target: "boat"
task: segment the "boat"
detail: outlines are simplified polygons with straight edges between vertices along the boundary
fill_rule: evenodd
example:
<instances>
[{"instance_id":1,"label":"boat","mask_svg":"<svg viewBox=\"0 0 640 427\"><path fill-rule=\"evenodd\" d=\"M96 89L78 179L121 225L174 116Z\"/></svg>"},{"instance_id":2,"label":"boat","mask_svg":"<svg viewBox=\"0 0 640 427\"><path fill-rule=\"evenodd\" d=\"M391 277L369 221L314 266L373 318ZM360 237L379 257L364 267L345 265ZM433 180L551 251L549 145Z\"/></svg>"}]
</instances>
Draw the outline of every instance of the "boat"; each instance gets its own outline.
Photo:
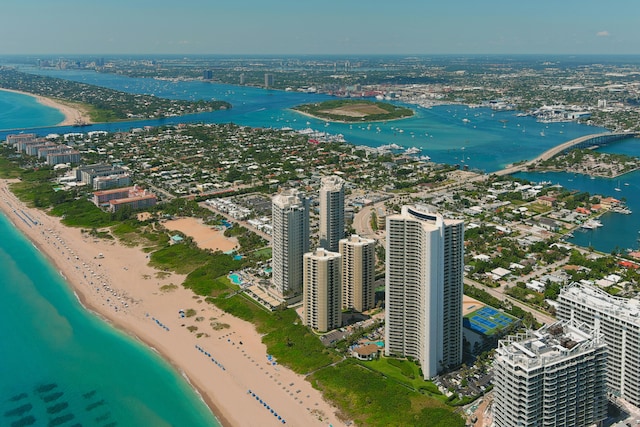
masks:
<instances>
[{"instance_id":1,"label":"boat","mask_svg":"<svg viewBox=\"0 0 640 427\"><path fill-rule=\"evenodd\" d=\"M592 220L588 220L579 226L582 228L585 229L595 229L603 226L603 225L600 221L593 219Z\"/></svg>"}]
</instances>

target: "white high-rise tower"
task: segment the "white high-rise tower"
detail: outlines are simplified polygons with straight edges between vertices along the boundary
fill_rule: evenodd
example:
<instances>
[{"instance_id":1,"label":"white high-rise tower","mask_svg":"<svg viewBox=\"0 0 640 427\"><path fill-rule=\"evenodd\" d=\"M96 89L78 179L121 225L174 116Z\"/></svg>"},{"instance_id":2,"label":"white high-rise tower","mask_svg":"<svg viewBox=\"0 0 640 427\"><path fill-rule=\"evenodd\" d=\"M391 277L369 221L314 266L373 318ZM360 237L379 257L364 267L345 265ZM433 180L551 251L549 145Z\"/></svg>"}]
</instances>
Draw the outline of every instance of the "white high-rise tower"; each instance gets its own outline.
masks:
<instances>
[{"instance_id":1,"label":"white high-rise tower","mask_svg":"<svg viewBox=\"0 0 640 427\"><path fill-rule=\"evenodd\" d=\"M308 200L294 189L284 191L272 198L272 264L273 284L278 292L290 303L301 301L302 294L303 272L303 255L309 251L309 205Z\"/></svg>"},{"instance_id":2,"label":"white high-rise tower","mask_svg":"<svg viewBox=\"0 0 640 427\"><path fill-rule=\"evenodd\" d=\"M607 372L607 383L610 393L615 396L623 398L633 405L640 406L640 301L636 298L631 299L613 296L598 287L580 283L572 283L562 289L558 297L557 315L559 319L584 323L602 334L604 340L608 347Z\"/></svg>"},{"instance_id":3,"label":"white high-rise tower","mask_svg":"<svg viewBox=\"0 0 640 427\"><path fill-rule=\"evenodd\" d=\"M516 335L500 341L493 363L494 379L494 423L496 427L578 427L596 425L607 417L607 398L605 380L607 353L606 346L602 338L585 325L578 325L568 322L558 322L538 330Z\"/></svg>"},{"instance_id":4,"label":"white high-rise tower","mask_svg":"<svg viewBox=\"0 0 640 427\"><path fill-rule=\"evenodd\" d=\"M344 219L345 215L344 202L344 180L336 175L322 177L319 195L320 214L319 217L319 235L320 247L324 248L332 252L337 252L339 248L339 241L344 238Z\"/></svg>"},{"instance_id":5,"label":"white high-rise tower","mask_svg":"<svg viewBox=\"0 0 640 427\"><path fill-rule=\"evenodd\" d=\"M412 357L419 361L425 378L431 378L446 369L458 366L462 360L462 306L463 284L464 221L446 219L422 206L403 206L401 213L387 217L386 274L385 354Z\"/></svg>"}]
</instances>

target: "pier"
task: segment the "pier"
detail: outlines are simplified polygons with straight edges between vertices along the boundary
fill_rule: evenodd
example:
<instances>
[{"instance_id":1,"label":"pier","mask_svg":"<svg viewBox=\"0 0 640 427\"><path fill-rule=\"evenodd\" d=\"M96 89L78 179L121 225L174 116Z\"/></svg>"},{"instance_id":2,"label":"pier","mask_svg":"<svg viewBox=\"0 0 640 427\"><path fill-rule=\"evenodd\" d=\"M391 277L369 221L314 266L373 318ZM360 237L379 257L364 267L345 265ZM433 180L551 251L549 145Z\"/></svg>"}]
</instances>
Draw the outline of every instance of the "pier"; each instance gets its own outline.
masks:
<instances>
[{"instance_id":1,"label":"pier","mask_svg":"<svg viewBox=\"0 0 640 427\"><path fill-rule=\"evenodd\" d=\"M588 148L607 145L612 142L634 137L638 137L639 133L627 132L619 132L615 133L604 133L587 135L577 138L556 146L546 151L537 157L531 160L510 166L493 174L500 176L513 174L519 172L526 171L529 167L534 166L537 162L547 160L555 156L576 148Z\"/></svg>"}]
</instances>

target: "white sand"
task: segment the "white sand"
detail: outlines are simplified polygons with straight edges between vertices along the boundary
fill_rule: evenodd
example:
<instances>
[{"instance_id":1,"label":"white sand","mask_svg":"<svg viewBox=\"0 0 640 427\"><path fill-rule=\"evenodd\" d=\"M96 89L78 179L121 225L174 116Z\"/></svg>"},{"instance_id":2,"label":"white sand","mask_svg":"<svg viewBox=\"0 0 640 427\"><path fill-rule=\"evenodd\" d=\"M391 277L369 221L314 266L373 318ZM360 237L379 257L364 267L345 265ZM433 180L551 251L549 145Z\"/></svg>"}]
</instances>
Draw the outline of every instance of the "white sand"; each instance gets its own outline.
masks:
<instances>
[{"instance_id":1,"label":"white sand","mask_svg":"<svg viewBox=\"0 0 640 427\"><path fill-rule=\"evenodd\" d=\"M228 238L224 236L224 231L207 225L203 224L201 219L188 217L166 221L163 224L167 230L177 230L192 238L200 249L205 249L218 250L225 252L239 248L238 243L236 238Z\"/></svg>"},{"instance_id":2,"label":"white sand","mask_svg":"<svg viewBox=\"0 0 640 427\"><path fill-rule=\"evenodd\" d=\"M126 247L109 240L94 239L77 229L63 226L57 218L47 216L39 210L27 208L7 190L8 181L0 179L0 208L24 234L45 253L62 273L86 307L98 313L115 326L138 338L155 349L185 375L225 426L273 426L284 425L247 391L255 393L292 426L332 426L346 425L335 416L335 411L303 377L279 365L275 366L267 362L266 349L252 324L226 314L180 286L185 277L175 274L163 275L147 265L147 255L139 249ZM196 317L180 318L179 309L197 309ZM219 330L212 329L211 322L229 326ZM195 326L199 329L194 333L187 330L187 326ZM26 212L38 225L26 219L22 212ZM205 350L211 356L205 356L196 346ZM208 334L198 339L197 332Z\"/></svg>"}]
</instances>

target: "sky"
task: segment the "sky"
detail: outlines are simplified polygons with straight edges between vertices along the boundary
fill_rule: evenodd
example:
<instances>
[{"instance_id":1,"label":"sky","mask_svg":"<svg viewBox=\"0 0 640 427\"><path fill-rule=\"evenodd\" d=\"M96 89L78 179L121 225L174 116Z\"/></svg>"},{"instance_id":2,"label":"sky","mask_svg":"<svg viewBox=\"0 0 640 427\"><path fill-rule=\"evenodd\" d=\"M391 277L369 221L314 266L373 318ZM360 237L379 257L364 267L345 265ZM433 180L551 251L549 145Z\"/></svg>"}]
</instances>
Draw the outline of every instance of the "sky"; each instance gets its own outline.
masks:
<instances>
[{"instance_id":1,"label":"sky","mask_svg":"<svg viewBox=\"0 0 640 427\"><path fill-rule=\"evenodd\" d=\"M338 0L81 0L3 0L0 12L0 54L310 54L640 54L640 0Z\"/></svg>"}]
</instances>

